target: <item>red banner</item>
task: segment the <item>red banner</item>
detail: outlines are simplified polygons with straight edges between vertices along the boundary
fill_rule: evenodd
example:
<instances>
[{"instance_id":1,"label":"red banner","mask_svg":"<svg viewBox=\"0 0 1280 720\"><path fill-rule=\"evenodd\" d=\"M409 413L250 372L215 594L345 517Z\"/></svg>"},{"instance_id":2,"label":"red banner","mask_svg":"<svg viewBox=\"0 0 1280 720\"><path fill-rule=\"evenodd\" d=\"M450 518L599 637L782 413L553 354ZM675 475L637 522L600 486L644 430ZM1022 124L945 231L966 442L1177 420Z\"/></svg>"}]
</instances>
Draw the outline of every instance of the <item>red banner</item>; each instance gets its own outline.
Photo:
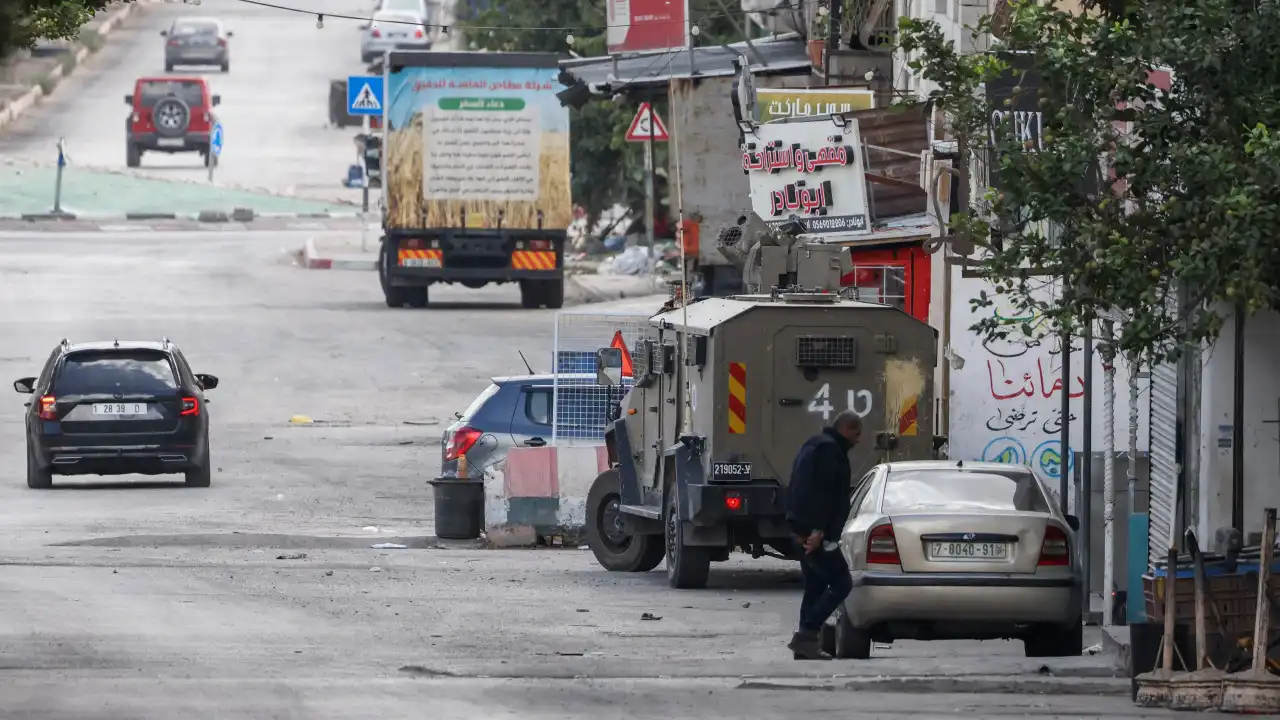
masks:
<instances>
[{"instance_id":1,"label":"red banner","mask_svg":"<svg viewBox=\"0 0 1280 720\"><path fill-rule=\"evenodd\" d=\"M688 21L687 0L606 0L608 30L606 35L609 53L618 53L686 48L687 43Z\"/></svg>"}]
</instances>

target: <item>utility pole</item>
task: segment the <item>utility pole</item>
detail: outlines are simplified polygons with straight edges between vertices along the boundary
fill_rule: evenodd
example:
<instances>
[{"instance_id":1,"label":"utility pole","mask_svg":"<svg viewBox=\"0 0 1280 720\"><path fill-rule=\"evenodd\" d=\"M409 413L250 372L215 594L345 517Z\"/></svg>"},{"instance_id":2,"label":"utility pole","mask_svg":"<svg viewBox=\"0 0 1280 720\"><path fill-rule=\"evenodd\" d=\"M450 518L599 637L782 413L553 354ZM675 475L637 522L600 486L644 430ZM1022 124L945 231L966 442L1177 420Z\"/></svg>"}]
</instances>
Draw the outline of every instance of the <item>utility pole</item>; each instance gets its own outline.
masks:
<instances>
[{"instance_id":1,"label":"utility pole","mask_svg":"<svg viewBox=\"0 0 1280 720\"><path fill-rule=\"evenodd\" d=\"M656 245L654 228L656 220L655 205L655 188L654 175L655 159L654 136L656 132L652 103L649 103L647 111L647 118L650 131L648 136L644 143L644 157L645 175L644 179L645 201L645 214L646 238L650 253L652 254Z\"/></svg>"},{"instance_id":2,"label":"utility pole","mask_svg":"<svg viewBox=\"0 0 1280 720\"><path fill-rule=\"evenodd\" d=\"M833 83L831 69L833 52L839 48L843 9L843 0L834 0L830 5L828 14L829 20L829 32L824 54L824 85L829 86Z\"/></svg>"}]
</instances>

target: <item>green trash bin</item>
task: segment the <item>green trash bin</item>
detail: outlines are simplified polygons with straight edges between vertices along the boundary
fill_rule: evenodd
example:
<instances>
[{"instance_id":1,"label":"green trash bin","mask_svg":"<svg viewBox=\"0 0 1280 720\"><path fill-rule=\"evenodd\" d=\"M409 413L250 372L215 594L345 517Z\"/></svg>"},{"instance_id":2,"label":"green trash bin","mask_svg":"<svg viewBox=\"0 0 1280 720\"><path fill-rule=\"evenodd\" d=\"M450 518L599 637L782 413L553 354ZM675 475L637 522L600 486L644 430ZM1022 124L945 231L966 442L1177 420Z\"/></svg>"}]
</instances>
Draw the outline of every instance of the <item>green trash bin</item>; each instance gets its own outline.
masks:
<instances>
[{"instance_id":1,"label":"green trash bin","mask_svg":"<svg viewBox=\"0 0 1280 720\"><path fill-rule=\"evenodd\" d=\"M433 487L435 528L437 537L444 539L467 540L479 538L483 529L484 515L484 484L482 479L450 477L442 477L429 481Z\"/></svg>"}]
</instances>

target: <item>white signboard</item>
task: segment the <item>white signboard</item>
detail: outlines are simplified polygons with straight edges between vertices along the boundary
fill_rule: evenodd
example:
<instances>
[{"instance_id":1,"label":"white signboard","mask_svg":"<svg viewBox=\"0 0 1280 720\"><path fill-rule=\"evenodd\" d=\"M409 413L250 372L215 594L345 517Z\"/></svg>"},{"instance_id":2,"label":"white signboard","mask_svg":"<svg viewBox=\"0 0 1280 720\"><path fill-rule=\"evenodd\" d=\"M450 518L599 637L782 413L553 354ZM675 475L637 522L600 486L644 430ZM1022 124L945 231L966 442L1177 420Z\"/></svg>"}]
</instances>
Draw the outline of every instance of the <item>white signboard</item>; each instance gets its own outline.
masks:
<instances>
[{"instance_id":1,"label":"white signboard","mask_svg":"<svg viewBox=\"0 0 1280 720\"><path fill-rule=\"evenodd\" d=\"M752 210L765 222L775 227L797 221L805 234L867 232L869 228L868 204L860 135L857 120L849 120L842 129L829 117L797 122L776 122L758 126L755 132L745 136L742 151L742 166L749 179Z\"/></svg>"},{"instance_id":2,"label":"white signboard","mask_svg":"<svg viewBox=\"0 0 1280 720\"><path fill-rule=\"evenodd\" d=\"M1071 350L1070 386L1062 387L1062 344L1059 336L1049 333L1048 323L1035 315L1020 315L995 292L995 287L984 279L964 278L958 268L953 274L952 329L952 354L963 361L963 367L951 371L949 458L1027 464L1056 492L1064 464L1070 478L1074 475L1083 438L1084 364L1082 339L1076 338ZM1114 441L1117 452L1128 451L1129 395L1129 368L1117 358ZM1092 451L1101 454L1104 448L1103 360L1100 353L1094 353ZM1001 317L1009 324L1009 336L1002 340L984 341L970 329L984 315ZM1146 380L1139 380L1139 451L1147 451L1149 400ZM1070 393L1068 423L1071 449L1064 453L1061 446L1062 392ZM983 290L996 301L994 306L974 311L970 302ZM1046 279L1045 297L1052 297L1054 284ZM1020 329L1024 323L1032 329L1029 335Z\"/></svg>"}]
</instances>

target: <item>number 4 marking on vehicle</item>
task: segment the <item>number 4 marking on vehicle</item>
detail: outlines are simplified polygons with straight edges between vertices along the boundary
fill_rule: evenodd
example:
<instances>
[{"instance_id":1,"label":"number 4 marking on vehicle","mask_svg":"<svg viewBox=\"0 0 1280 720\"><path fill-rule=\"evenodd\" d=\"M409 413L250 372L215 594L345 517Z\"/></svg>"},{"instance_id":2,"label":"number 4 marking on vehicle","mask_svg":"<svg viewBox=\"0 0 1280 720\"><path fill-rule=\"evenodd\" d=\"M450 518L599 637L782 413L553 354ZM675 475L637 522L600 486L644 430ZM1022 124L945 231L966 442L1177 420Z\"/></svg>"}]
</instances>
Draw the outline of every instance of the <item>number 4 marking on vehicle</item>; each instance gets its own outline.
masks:
<instances>
[{"instance_id":1,"label":"number 4 marking on vehicle","mask_svg":"<svg viewBox=\"0 0 1280 720\"><path fill-rule=\"evenodd\" d=\"M821 413L824 422L829 422L834 409L830 399L831 391L829 383L824 383L813 397L808 406L808 411L812 413ZM871 413L874 398L869 390L847 390L847 408L852 410L860 417L865 417Z\"/></svg>"}]
</instances>

